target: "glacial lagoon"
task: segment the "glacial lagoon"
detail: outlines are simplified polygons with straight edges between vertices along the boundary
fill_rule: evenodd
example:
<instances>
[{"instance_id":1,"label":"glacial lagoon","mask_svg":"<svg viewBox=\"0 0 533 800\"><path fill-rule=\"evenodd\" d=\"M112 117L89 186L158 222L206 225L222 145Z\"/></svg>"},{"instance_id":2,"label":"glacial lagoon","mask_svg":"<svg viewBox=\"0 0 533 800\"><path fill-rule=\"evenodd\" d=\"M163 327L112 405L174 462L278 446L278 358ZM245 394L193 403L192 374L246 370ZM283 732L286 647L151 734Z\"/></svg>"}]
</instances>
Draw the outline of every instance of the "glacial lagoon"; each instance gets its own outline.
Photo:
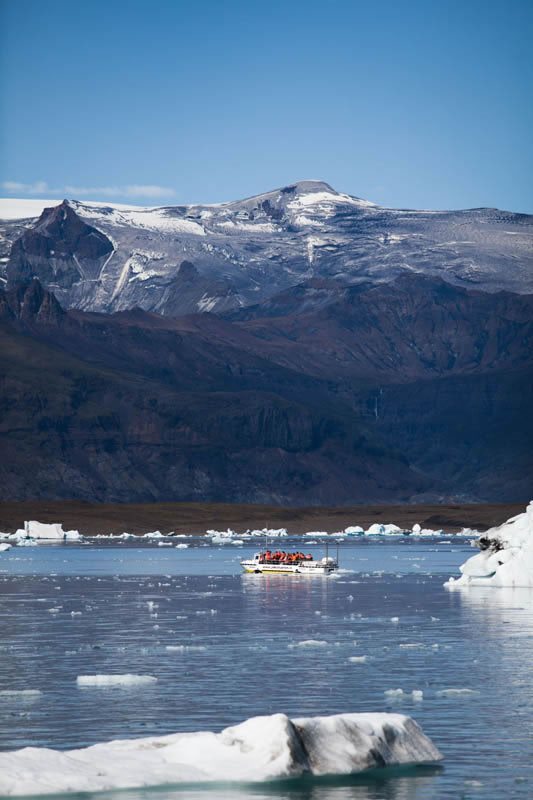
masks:
<instances>
[{"instance_id":1,"label":"glacial lagoon","mask_svg":"<svg viewBox=\"0 0 533 800\"><path fill-rule=\"evenodd\" d=\"M218 546L200 538L183 540L189 547L159 546L159 541L90 540L86 543L16 547L0 555L0 751L13 750L28 746L64 750L112 740L203 730L217 731L253 716L281 712L293 717L355 712L395 711L412 716L444 755L442 765L383 771L342 780L300 780L251 785L193 785L75 795L83 799L154 800L210 797L303 800L343 800L419 798L525 798L533 796L533 590L469 588L450 592L442 585L472 553L469 539L451 536L432 537L392 536L349 538L339 544L341 571L336 577L261 576L240 574L239 559L253 554L258 542ZM157 680L85 686L79 675L146 675ZM284 548L298 547L321 555L325 545L299 539L283 539Z\"/></svg>"}]
</instances>

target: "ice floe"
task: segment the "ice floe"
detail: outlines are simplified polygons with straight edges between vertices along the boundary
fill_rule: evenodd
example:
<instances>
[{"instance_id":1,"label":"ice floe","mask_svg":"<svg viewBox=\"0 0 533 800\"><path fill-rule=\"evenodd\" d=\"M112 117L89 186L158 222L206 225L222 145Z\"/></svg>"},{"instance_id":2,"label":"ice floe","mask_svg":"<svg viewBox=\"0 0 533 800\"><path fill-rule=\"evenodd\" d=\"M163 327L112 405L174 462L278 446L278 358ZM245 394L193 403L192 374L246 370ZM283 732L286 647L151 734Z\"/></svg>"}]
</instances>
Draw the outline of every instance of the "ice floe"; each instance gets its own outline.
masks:
<instances>
[{"instance_id":1,"label":"ice floe","mask_svg":"<svg viewBox=\"0 0 533 800\"><path fill-rule=\"evenodd\" d=\"M96 674L94 675L78 675L76 681L79 686L96 686L96 687L145 685L157 682L157 678L150 675L124 674Z\"/></svg>"},{"instance_id":2,"label":"ice floe","mask_svg":"<svg viewBox=\"0 0 533 800\"><path fill-rule=\"evenodd\" d=\"M35 747L0 754L0 795L7 796L50 794L64 792L108 791L113 789L155 786L188 782L239 781L253 782L306 775L349 775L374 767L404 764L431 763L442 759L441 754L417 724L406 715L387 713L364 713L292 719L283 714L253 718L219 733L205 732L172 734L167 736L113 741L64 752Z\"/></svg>"},{"instance_id":3,"label":"ice floe","mask_svg":"<svg viewBox=\"0 0 533 800\"><path fill-rule=\"evenodd\" d=\"M448 588L456 588L464 586L492 586L533 588L533 502L531 502L524 513L511 518L501 525L490 529L479 537L476 543L481 552L468 559L460 566L461 577L457 580L452 577L444 584Z\"/></svg>"},{"instance_id":4,"label":"ice floe","mask_svg":"<svg viewBox=\"0 0 533 800\"><path fill-rule=\"evenodd\" d=\"M290 648L303 648L322 647L328 644L325 640L308 639L292 643L287 646Z\"/></svg>"},{"instance_id":5,"label":"ice floe","mask_svg":"<svg viewBox=\"0 0 533 800\"><path fill-rule=\"evenodd\" d=\"M388 698L396 700L407 700L411 699L418 702L423 699L423 691L416 689L411 692L406 692L400 688L395 689L390 689L385 691L384 694Z\"/></svg>"}]
</instances>

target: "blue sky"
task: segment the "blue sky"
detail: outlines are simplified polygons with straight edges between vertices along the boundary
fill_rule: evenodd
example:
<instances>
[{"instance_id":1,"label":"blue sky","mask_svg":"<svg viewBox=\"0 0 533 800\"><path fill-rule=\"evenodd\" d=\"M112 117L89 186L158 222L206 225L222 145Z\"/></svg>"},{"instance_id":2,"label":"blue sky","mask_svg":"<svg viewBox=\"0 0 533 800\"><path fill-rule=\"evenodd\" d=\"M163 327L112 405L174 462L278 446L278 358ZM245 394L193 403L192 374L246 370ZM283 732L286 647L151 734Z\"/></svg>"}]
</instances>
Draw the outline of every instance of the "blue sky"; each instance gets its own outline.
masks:
<instances>
[{"instance_id":1,"label":"blue sky","mask_svg":"<svg viewBox=\"0 0 533 800\"><path fill-rule=\"evenodd\" d=\"M244 197L305 178L326 180L336 188L392 207L447 208L491 206L533 213L532 137L533 3L520 0L404 1L295 0L286 2L159 0L2 0L0 191L4 196L64 196L149 204L222 201Z\"/></svg>"}]
</instances>

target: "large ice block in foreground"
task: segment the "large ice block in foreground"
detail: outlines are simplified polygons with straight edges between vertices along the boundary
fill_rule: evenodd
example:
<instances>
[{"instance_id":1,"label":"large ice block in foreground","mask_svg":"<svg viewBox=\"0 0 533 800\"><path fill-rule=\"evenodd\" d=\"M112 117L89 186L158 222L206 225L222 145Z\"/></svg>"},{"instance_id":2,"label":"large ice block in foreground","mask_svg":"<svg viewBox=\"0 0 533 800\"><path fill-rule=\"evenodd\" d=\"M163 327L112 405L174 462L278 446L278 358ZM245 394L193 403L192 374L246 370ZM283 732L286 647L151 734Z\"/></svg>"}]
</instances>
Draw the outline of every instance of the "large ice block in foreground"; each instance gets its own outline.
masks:
<instances>
[{"instance_id":1,"label":"large ice block in foreground","mask_svg":"<svg viewBox=\"0 0 533 800\"><path fill-rule=\"evenodd\" d=\"M164 785L186 782L235 781L261 781L310 775L347 775L375 767L434 762L443 757L412 719L401 714L379 713L364 713L295 719L291 720L283 714L251 718L220 733L200 732L101 743L87 748L62 752L49 749L28 747L18 751L0 753L0 795L7 796L92 791Z\"/></svg>"},{"instance_id":2,"label":"large ice block in foreground","mask_svg":"<svg viewBox=\"0 0 533 800\"><path fill-rule=\"evenodd\" d=\"M524 513L511 518L500 526L492 528L478 538L477 545L481 552L471 557L460 567L461 577L456 580L452 577L444 584L448 589L464 586L478 586L533 587L533 502L531 502Z\"/></svg>"}]
</instances>

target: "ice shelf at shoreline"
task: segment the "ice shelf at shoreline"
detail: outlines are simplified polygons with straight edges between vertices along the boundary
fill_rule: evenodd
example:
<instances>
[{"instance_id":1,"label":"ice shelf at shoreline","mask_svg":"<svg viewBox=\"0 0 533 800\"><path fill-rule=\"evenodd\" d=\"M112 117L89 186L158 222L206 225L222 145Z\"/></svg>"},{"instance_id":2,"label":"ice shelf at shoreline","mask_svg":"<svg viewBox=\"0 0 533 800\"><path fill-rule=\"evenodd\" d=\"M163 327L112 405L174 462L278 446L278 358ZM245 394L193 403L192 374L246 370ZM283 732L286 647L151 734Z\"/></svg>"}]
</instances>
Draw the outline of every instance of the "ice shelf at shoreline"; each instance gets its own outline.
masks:
<instances>
[{"instance_id":1,"label":"ice shelf at shoreline","mask_svg":"<svg viewBox=\"0 0 533 800\"><path fill-rule=\"evenodd\" d=\"M28 747L18 751L0 753L0 795L9 796L91 791L166 785L187 782L238 781L253 782L310 775L345 775L358 773L369 768L403 764L431 763L441 759L442 755L414 721L405 715L389 713L364 713L293 719L281 714L251 718L220 733L204 732L173 734L167 736L106 742L82 749L63 752L45 748Z\"/></svg>"},{"instance_id":2,"label":"ice shelf at shoreline","mask_svg":"<svg viewBox=\"0 0 533 800\"><path fill-rule=\"evenodd\" d=\"M476 544L481 551L467 560L460 567L461 577L457 579L451 578L444 585L448 588L453 589L465 586L489 586L533 588L533 502L530 502L525 512L509 519L500 526L492 528L480 536Z\"/></svg>"}]
</instances>

